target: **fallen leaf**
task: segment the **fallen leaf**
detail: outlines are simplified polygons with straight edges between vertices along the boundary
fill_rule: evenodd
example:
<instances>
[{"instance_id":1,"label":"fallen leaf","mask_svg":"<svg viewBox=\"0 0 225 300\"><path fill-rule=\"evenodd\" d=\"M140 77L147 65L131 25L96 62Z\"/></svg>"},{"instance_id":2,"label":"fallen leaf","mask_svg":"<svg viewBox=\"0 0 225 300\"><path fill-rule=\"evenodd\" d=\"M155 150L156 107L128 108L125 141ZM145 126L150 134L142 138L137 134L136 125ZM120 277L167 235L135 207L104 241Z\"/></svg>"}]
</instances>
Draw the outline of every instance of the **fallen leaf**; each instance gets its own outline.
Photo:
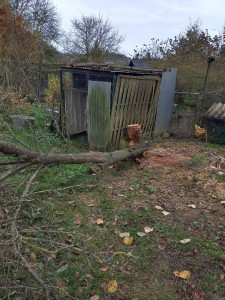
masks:
<instances>
[{"instance_id":1,"label":"fallen leaf","mask_svg":"<svg viewBox=\"0 0 225 300\"><path fill-rule=\"evenodd\" d=\"M62 227L63 228L58 228L57 230L59 231L57 232L63 231L66 229Z\"/></svg>"},{"instance_id":2,"label":"fallen leaf","mask_svg":"<svg viewBox=\"0 0 225 300\"><path fill-rule=\"evenodd\" d=\"M166 247L162 245L158 245L158 249L160 250L164 250L165 248Z\"/></svg>"},{"instance_id":3,"label":"fallen leaf","mask_svg":"<svg viewBox=\"0 0 225 300\"><path fill-rule=\"evenodd\" d=\"M60 273L64 271L68 268L68 264L65 265L59 268L56 272L56 273Z\"/></svg>"},{"instance_id":4,"label":"fallen leaf","mask_svg":"<svg viewBox=\"0 0 225 300\"><path fill-rule=\"evenodd\" d=\"M100 268L101 271L106 272L108 271L109 267L107 266Z\"/></svg>"},{"instance_id":5,"label":"fallen leaf","mask_svg":"<svg viewBox=\"0 0 225 300\"><path fill-rule=\"evenodd\" d=\"M155 208L158 210L163 210L162 207L161 207L157 205L155 205Z\"/></svg>"},{"instance_id":6,"label":"fallen leaf","mask_svg":"<svg viewBox=\"0 0 225 300\"><path fill-rule=\"evenodd\" d=\"M99 296L97 295L95 295L91 297L90 300L99 300Z\"/></svg>"},{"instance_id":7,"label":"fallen leaf","mask_svg":"<svg viewBox=\"0 0 225 300\"><path fill-rule=\"evenodd\" d=\"M52 253L51 256L52 259L56 259L56 254L54 253Z\"/></svg>"},{"instance_id":8,"label":"fallen leaf","mask_svg":"<svg viewBox=\"0 0 225 300\"><path fill-rule=\"evenodd\" d=\"M190 279L191 273L190 275L190 271L184 270L179 273L179 277L183 279Z\"/></svg>"},{"instance_id":9,"label":"fallen leaf","mask_svg":"<svg viewBox=\"0 0 225 300\"><path fill-rule=\"evenodd\" d=\"M222 282L223 280L224 282L225 276L223 273L220 277L220 281Z\"/></svg>"},{"instance_id":10,"label":"fallen leaf","mask_svg":"<svg viewBox=\"0 0 225 300\"><path fill-rule=\"evenodd\" d=\"M125 237L129 238L130 237L130 233L129 232L125 232L123 233L119 233L119 235L121 238L125 238Z\"/></svg>"},{"instance_id":11,"label":"fallen leaf","mask_svg":"<svg viewBox=\"0 0 225 300\"><path fill-rule=\"evenodd\" d=\"M125 243L123 244L130 245L133 243L133 237L125 237L123 241Z\"/></svg>"},{"instance_id":12,"label":"fallen leaf","mask_svg":"<svg viewBox=\"0 0 225 300\"><path fill-rule=\"evenodd\" d=\"M103 282L101 285L101 288L104 290L102 291L106 291L108 286L108 283L107 282Z\"/></svg>"},{"instance_id":13,"label":"fallen leaf","mask_svg":"<svg viewBox=\"0 0 225 300\"><path fill-rule=\"evenodd\" d=\"M221 204L225 204L225 201L221 201Z\"/></svg>"},{"instance_id":14,"label":"fallen leaf","mask_svg":"<svg viewBox=\"0 0 225 300\"><path fill-rule=\"evenodd\" d=\"M102 225L104 223L102 218L97 218L96 222L98 225Z\"/></svg>"},{"instance_id":15,"label":"fallen leaf","mask_svg":"<svg viewBox=\"0 0 225 300\"><path fill-rule=\"evenodd\" d=\"M169 215L170 213L166 211L162 211L162 214L165 216Z\"/></svg>"},{"instance_id":16,"label":"fallen leaf","mask_svg":"<svg viewBox=\"0 0 225 300\"><path fill-rule=\"evenodd\" d=\"M71 204L77 201L75 200L71 201L66 202L69 204Z\"/></svg>"},{"instance_id":17,"label":"fallen leaf","mask_svg":"<svg viewBox=\"0 0 225 300\"><path fill-rule=\"evenodd\" d=\"M81 221L78 219L77 219L73 222L77 225L81 225Z\"/></svg>"},{"instance_id":18,"label":"fallen leaf","mask_svg":"<svg viewBox=\"0 0 225 300\"><path fill-rule=\"evenodd\" d=\"M149 233L154 231L154 228L152 227L145 227L144 229L145 233Z\"/></svg>"},{"instance_id":19,"label":"fallen leaf","mask_svg":"<svg viewBox=\"0 0 225 300\"><path fill-rule=\"evenodd\" d=\"M191 205L188 205L188 207L195 209L196 207L197 206L193 204L189 204Z\"/></svg>"},{"instance_id":20,"label":"fallen leaf","mask_svg":"<svg viewBox=\"0 0 225 300\"><path fill-rule=\"evenodd\" d=\"M134 190L134 189L131 185L129 189L132 191Z\"/></svg>"},{"instance_id":21,"label":"fallen leaf","mask_svg":"<svg viewBox=\"0 0 225 300\"><path fill-rule=\"evenodd\" d=\"M173 273L175 277L178 277L184 279L190 279L191 274L190 271L184 270L182 271L178 272L180 271L174 271Z\"/></svg>"},{"instance_id":22,"label":"fallen leaf","mask_svg":"<svg viewBox=\"0 0 225 300\"><path fill-rule=\"evenodd\" d=\"M113 292L117 291L118 285L116 280L111 280L113 281L109 281L108 286L108 292L111 293L115 293Z\"/></svg>"},{"instance_id":23,"label":"fallen leaf","mask_svg":"<svg viewBox=\"0 0 225 300\"><path fill-rule=\"evenodd\" d=\"M179 241L179 242L183 244L184 244L188 243L192 240L187 238Z\"/></svg>"},{"instance_id":24,"label":"fallen leaf","mask_svg":"<svg viewBox=\"0 0 225 300\"><path fill-rule=\"evenodd\" d=\"M143 153L143 157L147 157L148 155L148 151L144 151Z\"/></svg>"},{"instance_id":25,"label":"fallen leaf","mask_svg":"<svg viewBox=\"0 0 225 300\"><path fill-rule=\"evenodd\" d=\"M78 289L78 293L82 293L84 291L85 287L79 287Z\"/></svg>"},{"instance_id":26,"label":"fallen leaf","mask_svg":"<svg viewBox=\"0 0 225 300\"><path fill-rule=\"evenodd\" d=\"M141 237L147 236L146 235L146 233L141 232L137 232L137 235Z\"/></svg>"},{"instance_id":27,"label":"fallen leaf","mask_svg":"<svg viewBox=\"0 0 225 300\"><path fill-rule=\"evenodd\" d=\"M30 254L32 260L35 261L36 259L36 254L33 252L31 252L31 256Z\"/></svg>"},{"instance_id":28,"label":"fallen leaf","mask_svg":"<svg viewBox=\"0 0 225 300\"><path fill-rule=\"evenodd\" d=\"M113 165L109 165L108 168L111 169L115 166Z\"/></svg>"},{"instance_id":29,"label":"fallen leaf","mask_svg":"<svg viewBox=\"0 0 225 300\"><path fill-rule=\"evenodd\" d=\"M78 278L79 276L79 272L75 272L75 277Z\"/></svg>"},{"instance_id":30,"label":"fallen leaf","mask_svg":"<svg viewBox=\"0 0 225 300\"><path fill-rule=\"evenodd\" d=\"M84 276L88 279L93 279L93 276L91 274L87 274Z\"/></svg>"}]
</instances>

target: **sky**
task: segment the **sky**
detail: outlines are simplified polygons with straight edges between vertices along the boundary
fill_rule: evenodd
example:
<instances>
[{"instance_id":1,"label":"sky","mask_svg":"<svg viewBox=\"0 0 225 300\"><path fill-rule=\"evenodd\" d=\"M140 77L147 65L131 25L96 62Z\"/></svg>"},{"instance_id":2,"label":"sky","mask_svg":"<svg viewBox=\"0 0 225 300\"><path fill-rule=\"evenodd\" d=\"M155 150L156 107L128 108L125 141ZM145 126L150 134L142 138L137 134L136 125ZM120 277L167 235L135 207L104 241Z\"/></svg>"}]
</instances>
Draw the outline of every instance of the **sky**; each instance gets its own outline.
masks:
<instances>
[{"instance_id":1,"label":"sky","mask_svg":"<svg viewBox=\"0 0 225 300\"><path fill-rule=\"evenodd\" d=\"M125 40L121 45L120 52L129 56L133 55L133 50L136 46L140 47L144 44L150 43L150 38L157 38L160 40L164 40L168 38L172 38L185 30L190 23L200 19L202 29L208 29L210 34L221 34L225 23L225 0L112 0L51 0L55 5L57 10L61 17L61 21L62 29L66 32L71 31L71 20L75 18L79 18L83 15L97 15L100 13L103 17L108 18L113 26L119 30L120 34L125 35Z\"/></svg>"}]
</instances>

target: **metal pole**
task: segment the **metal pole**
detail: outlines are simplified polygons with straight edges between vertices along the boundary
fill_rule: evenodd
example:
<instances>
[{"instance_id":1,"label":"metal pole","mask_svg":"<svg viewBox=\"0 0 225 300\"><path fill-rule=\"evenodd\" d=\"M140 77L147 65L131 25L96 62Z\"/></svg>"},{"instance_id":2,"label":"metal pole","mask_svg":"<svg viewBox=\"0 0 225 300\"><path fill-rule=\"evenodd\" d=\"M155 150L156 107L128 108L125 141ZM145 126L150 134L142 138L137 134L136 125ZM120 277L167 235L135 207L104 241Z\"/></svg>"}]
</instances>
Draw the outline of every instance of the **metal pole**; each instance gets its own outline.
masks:
<instances>
[{"instance_id":1,"label":"metal pole","mask_svg":"<svg viewBox=\"0 0 225 300\"><path fill-rule=\"evenodd\" d=\"M205 94L205 92L209 78L211 72L213 61L214 63L215 58L213 57L209 57L207 61L208 64L207 69L206 75L205 78L203 85L202 91L201 91L198 99L197 106L196 117L195 124L199 125L201 122L201 116L205 99L206 92Z\"/></svg>"}]
</instances>

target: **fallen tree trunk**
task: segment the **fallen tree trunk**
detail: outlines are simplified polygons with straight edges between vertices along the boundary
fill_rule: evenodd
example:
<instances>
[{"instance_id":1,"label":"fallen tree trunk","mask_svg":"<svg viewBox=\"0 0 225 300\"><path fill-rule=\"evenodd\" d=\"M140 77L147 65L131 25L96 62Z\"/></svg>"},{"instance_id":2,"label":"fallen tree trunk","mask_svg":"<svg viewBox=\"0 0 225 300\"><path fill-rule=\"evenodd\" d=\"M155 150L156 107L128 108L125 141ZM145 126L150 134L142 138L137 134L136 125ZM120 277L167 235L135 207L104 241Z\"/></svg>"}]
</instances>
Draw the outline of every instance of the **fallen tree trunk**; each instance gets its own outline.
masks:
<instances>
[{"instance_id":1,"label":"fallen tree trunk","mask_svg":"<svg viewBox=\"0 0 225 300\"><path fill-rule=\"evenodd\" d=\"M0 152L7 155L11 155L18 158L18 163L22 161L23 162L29 162L33 164L51 165L66 164L71 164L94 163L100 163L105 165L109 165L119 161L138 156L148 149L148 144L137 144L133 147L128 149L119 150L112 152L91 152L85 153L63 154L53 154L38 152L22 148L18 146L8 142L0 141Z\"/></svg>"}]
</instances>

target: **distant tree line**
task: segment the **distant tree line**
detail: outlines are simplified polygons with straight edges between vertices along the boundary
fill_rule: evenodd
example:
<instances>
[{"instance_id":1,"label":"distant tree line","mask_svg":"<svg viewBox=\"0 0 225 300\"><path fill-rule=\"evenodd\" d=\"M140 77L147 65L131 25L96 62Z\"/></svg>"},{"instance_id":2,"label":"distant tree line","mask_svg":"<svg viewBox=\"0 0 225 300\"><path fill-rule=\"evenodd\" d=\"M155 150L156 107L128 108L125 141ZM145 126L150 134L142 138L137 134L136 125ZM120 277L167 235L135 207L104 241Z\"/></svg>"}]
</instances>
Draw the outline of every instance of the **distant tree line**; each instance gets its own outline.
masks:
<instances>
[{"instance_id":1,"label":"distant tree line","mask_svg":"<svg viewBox=\"0 0 225 300\"><path fill-rule=\"evenodd\" d=\"M140 59L158 60L171 58L172 57L183 57L191 55L195 55L204 57L213 56L221 54L221 44L222 38L218 35L211 36L207 29L202 31L200 24L200 20L196 20L195 22L189 24L186 28L186 30L173 38L169 38L165 40L160 41L159 39L151 38L149 44L143 44L142 47L136 47L134 50L134 57Z\"/></svg>"}]
</instances>

